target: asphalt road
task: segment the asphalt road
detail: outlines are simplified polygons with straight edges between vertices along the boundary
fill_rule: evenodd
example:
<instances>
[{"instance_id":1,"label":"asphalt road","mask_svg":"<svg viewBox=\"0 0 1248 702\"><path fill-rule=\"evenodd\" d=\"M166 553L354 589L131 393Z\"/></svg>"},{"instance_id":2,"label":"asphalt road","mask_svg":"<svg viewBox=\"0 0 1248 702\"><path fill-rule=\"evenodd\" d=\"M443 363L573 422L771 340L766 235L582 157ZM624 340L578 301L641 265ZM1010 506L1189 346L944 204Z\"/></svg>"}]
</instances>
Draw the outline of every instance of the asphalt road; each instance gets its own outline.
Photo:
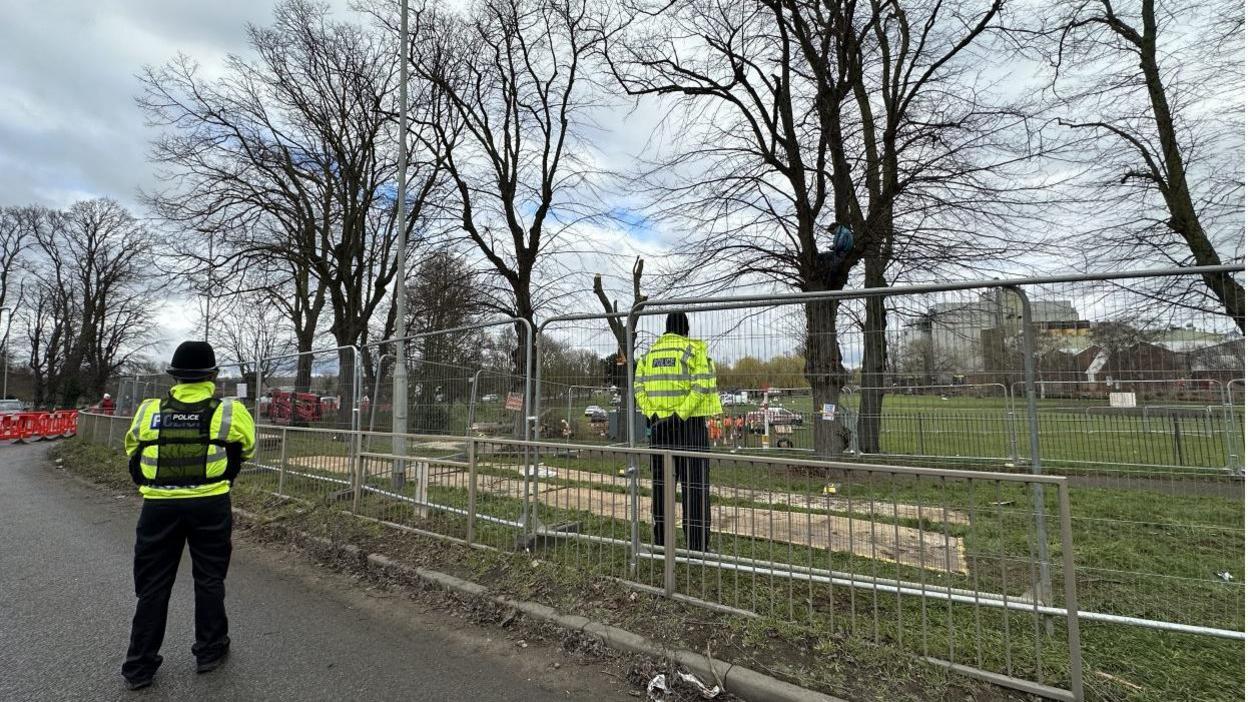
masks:
<instances>
[{"instance_id":1,"label":"asphalt road","mask_svg":"<svg viewBox=\"0 0 1248 702\"><path fill-rule=\"evenodd\" d=\"M341 575L321 570L298 557L236 541L227 586L227 606L231 620L231 658L219 671L196 676L190 646L193 641L193 611L189 554L184 554L173 596L161 667L153 686L140 692L125 691L120 675L134 603L131 560L138 501L82 485L47 464L45 443L31 446L0 446L0 700L395 700L530 701L591 699L597 702L632 699L618 682L569 660L549 646L518 647L498 630L486 630L388 593L371 593Z\"/></svg>"}]
</instances>

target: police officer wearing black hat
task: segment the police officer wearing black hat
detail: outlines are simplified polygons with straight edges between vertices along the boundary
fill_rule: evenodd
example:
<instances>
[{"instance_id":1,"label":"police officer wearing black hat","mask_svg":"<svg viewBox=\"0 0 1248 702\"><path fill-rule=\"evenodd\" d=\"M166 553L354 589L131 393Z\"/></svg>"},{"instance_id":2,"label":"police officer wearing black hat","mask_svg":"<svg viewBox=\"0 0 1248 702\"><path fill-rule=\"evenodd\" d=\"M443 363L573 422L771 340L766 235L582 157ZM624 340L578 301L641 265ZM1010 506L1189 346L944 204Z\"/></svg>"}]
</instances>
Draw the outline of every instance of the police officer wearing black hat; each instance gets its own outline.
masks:
<instances>
[{"instance_id":1,"label":"police officer wearing black hat","mask_svg":"<svg viewBox=\"0 0 1248 702\"><path fill-rule=\"evenodd\" d=\"M225 661L230 645L224 602L224 585L231 553L232 514L229 491L245 460L251 458L255 447L255 429L252 417L240 401L216 399L215 379L218 371L213 347L204 341L188 341L178 345L167 372L177 380L166 398L145 400L138 409L125 438L130 474L145 499L136 529L134 577L137 602L128 651L121 673L132 691L149 686L163 658L158 654L164 637L169 600L184 545L189 546L194 582L196 640L192 648L199 674L215 670Z\"/></svg>"},{"instance_id":2,"label":"police officer wearing black hat","mask_svg":"<svg viewBox=\"0 0 1248 702\"><path fill-rule=\"evenodd\" d=\"M637 407L647 419L651 447L691 451L709 451L707 420L723 412L717 389L716 366L708 354L706 341L689 337L690 323L685 312L668 314L665 323L665 333L659 337L637 364L634 377L634 392ZM708 551L711 519L709 460L679 456L674 459L676 480L680 482L685 536L688 548L694 551ZM652 511L655 544L664 544L666 517L664 506L664 490L676 487L664 485L662 452L652 455Z\"/></svg>"}]
</instances>

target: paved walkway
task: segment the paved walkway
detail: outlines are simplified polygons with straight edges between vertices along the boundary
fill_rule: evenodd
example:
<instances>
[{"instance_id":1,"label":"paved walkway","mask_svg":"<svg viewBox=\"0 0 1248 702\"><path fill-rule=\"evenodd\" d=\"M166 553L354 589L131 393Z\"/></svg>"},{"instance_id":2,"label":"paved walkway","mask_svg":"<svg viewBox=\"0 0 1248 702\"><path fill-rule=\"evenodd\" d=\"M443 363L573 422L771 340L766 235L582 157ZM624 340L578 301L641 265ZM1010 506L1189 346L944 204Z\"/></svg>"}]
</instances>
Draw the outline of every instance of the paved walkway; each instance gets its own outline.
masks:
<instances>
[{"instance_id":1,"label":"paved walkway","mask_svg":"<svg viewBox=\"0 0 1248 702\"><path fill-rule=\"evenodd\" d=\"M237 540L227 585L227 604L231 618L232 655L226 666L211 674L196 676L189 648L193 638L190 560L185 554L175 587L164 651L164 663L152 687L134 694L123 689L118 670L124 654L134 602L130 567L138 500L89 488L54 470L45 460L48 444L0 446L0 700L335 700L460 700L465 701L632 700L619 682L567 660L548 647L519 648L498 630L478 629L461 620L386 593L368 593L346 577L318 569L297 556L278 553ZM557 671L549 663L563 660Z\"/></svg>"}]
</instances>

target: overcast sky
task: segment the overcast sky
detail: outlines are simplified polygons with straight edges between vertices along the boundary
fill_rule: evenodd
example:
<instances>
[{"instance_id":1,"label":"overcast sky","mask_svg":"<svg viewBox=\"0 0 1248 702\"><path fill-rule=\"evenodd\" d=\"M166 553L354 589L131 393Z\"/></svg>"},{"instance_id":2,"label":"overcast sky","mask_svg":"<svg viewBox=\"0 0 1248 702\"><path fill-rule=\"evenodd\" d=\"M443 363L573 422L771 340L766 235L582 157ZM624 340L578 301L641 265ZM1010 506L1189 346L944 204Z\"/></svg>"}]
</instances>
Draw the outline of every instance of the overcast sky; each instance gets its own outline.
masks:
<instances>
[{"instance_id":1,"label":"overcast sky","mask_svg":"<svg viewBox=\"0 0 1248 702\"><path fill-rule=\"evenodd\" d=\"M144 65L165 63L181 52L191 56L209 71L231 53L248 53L244 29L247 23L269 24L275 0L0 0L0 56L0 205L40 204L59 208L83 198L111 197L143 216L138 200L139 190L153 187L153 167L146 161L148 140L153 136L133 98L141 91L136 75ZM660 116L650 105L631 111L624 105L594 116L603 122L594 143L608 170L643 148ZM159 313L167 346L192 333L199 306L190 301L170 300ZM342 16L352 16L347 0L332 0L329 4Z\"/></svg>"},{"instance_id":2,"label":"overcast sky","mask_svg":"<svg viewBox=\"0 0 1248 702\"><path fill-rule=\"evenodd\" d=\"M244 25L249 22L263 24L270 20L274 2L263 0L0 0L0 181L0 205L40 204L60 208L82 198L110 197L143 214L137 203L138 190L152 186L152 167L146 162L147 144L152 134L134 100L140 88L136 76L144 64L161 64L183 51L210 69L229 53L246 52ZM195 305L172 299L158 312L168 345L190 333L196 313ZM336 0L333 4L345 8L347 0Z\"/></svg>"},{"instance_id":3,"label":"overcast sky","mask_svg":"<svg viewBox=\"0 0 1248 702\"><path fill-rule=\"evenodd\" d=\"M0 42L4 57L0 67L0 204L40 203L58 208L83 197L107 196L133 206L138 187L149 185L151 170L145 159L149 134L133 98L138 93L136 74L144 64L164 63L181 50L210 65L228 52L244 50L243 24L266 21L274 3L261 0L1 0Z\"/></svg>"}]
</instances>

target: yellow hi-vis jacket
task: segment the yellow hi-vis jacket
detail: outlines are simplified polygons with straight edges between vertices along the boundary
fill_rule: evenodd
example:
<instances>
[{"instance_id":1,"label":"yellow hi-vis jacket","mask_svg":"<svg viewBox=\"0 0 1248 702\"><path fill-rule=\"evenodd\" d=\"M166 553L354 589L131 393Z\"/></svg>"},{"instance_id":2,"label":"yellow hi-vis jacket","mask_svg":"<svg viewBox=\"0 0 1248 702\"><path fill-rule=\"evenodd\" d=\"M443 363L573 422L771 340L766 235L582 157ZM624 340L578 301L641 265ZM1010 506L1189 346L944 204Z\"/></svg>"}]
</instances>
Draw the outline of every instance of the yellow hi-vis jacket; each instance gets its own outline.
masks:
<instances>
[{"instance_id":1,"label":"yellow hi-vis jacket","mask_svg":"<svg viewBox=\"0 0 1248 702\"><path fill-rule=\"evenodd\" d=\"M162 413L162 399L147 399L142 402L124 439L125 450L132 460L131 472L137 483L141 477L140 492L147 499L163 499L207 497L228 493L230 488L229 460L227 446L237 446L238 459L247 460L253 456L255 449L255 423L244 404L235 400L221 400L198 427L178 427L182 434L192 437L164 447L168 453L198 454L198 461L181 456L175 460L167 457L164 463L176 466L197 463L192 469L198 472L202 465L202 476L186 481L185 476L176 482L197 484L162 485L158 479L158 467L161 463L160 435L162 420L170 422L170 408L178 404L194 405L211 402L216 386L210 381L176 384L170 391L172 400ZM203 441L193 438L201 433ZM174 468L185 472L186 468Z\"/></svg>"},{"instance_id":2,"label":"yellow hi-vis jacket","mask_svg":"<svg viewBox=\"0 0 1248 702\"><path fill-rule=\"evenodd\" d=\"M647 417L667 418L674 414L683 419L718 415L723 412L717 390L715 364L707 355L706 342L666 332L651 347L637 365L634 378L634 390L637 408Z\"/></svg>"}]
</instances>

